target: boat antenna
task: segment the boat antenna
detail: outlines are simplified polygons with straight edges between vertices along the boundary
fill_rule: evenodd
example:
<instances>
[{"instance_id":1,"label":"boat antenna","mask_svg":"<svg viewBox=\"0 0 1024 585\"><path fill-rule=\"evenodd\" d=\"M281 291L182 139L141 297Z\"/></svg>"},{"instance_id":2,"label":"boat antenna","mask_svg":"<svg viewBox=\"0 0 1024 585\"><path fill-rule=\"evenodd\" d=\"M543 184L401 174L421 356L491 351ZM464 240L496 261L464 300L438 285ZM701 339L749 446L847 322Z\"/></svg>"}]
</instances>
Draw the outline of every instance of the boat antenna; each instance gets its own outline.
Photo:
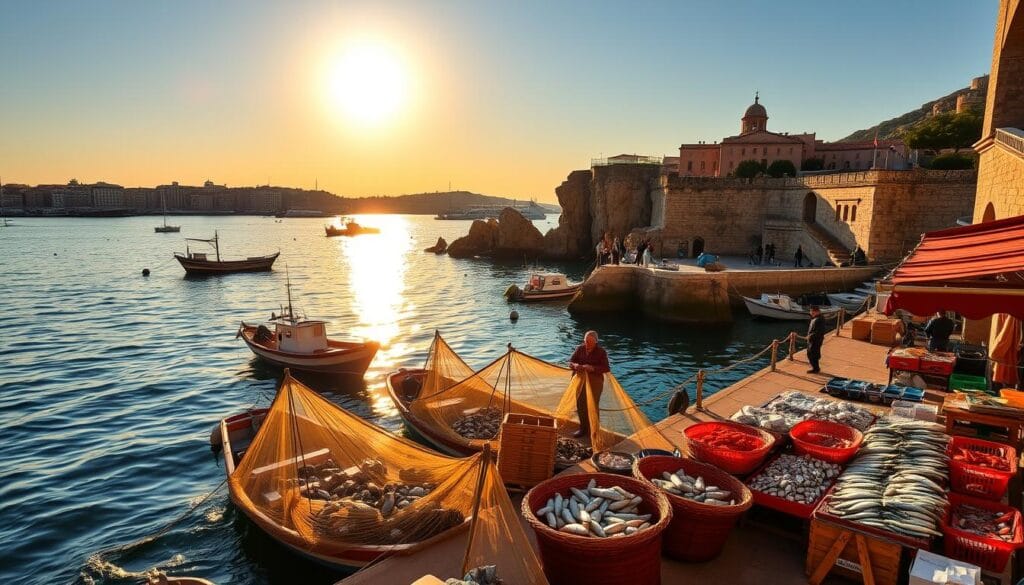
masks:
<instances>
[{"instance_id":1,"label":"boat antenna","mask_svg":"<svg viewBox=\"0 0 1024 585\"><path fill-rule=\"evenodd\" d=\"M288 314L289 320L294 323L295 319L292 306L291 291L290 277L290 273L288 269L288 265L286 263L286 286L288 301Z\"/></svg>"}]
</instances>

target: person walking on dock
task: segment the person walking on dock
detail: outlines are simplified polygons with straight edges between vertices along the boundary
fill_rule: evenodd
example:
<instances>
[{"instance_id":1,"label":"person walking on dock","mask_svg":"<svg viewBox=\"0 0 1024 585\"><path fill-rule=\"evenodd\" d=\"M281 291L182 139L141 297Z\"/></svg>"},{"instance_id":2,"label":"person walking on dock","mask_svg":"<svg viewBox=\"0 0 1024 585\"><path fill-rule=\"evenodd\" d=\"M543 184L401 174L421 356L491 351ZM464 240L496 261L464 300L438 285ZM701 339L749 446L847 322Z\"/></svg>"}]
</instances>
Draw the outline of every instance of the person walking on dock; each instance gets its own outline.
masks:
<instances>
[{"instance_id":1,"label":"person walking on dock","mask_svg":"<svg viewBox=\"0 0 1024 585\"><path fill-rule=\"evenodd\" d=\"M802 263L804 256L802 249L802 245L798 245L794 258L795 258L794 267L802 267Z\"/></svg>"},{"instance_id":2,"label":"person walking on dock","mask_svg":"<svg viewBox=\"0 0 1024 585\"><path fill-rule=\"evenodd\" d=\"M811 318L807 335L808 339L807 358L811 366L807 373L820 373L820 367L821 349L825 333L825 324L820 309L816 306L810 306L810 313Z\"/></svg>"},{"instance_id":3,"label":"person walking on dock","mask_svg":"<svg viewBox=\"0 0 1024 585\"><path fill-rule=\"evenodd\" d=\"M586 332L583 343L576 348L569 361L570 369L577 375L586 375L588 384L582 388L577 396L576 405L580 428L573 436L578 437L588 436L590 431L590 423L588 413L586 388L589 387L594 399L595 403L599 404L601 394L603 390L604 374L610 371L607 354L603 348L598 345L598 335L596 331L592 330Z\"/></svg>"}]
</instances>

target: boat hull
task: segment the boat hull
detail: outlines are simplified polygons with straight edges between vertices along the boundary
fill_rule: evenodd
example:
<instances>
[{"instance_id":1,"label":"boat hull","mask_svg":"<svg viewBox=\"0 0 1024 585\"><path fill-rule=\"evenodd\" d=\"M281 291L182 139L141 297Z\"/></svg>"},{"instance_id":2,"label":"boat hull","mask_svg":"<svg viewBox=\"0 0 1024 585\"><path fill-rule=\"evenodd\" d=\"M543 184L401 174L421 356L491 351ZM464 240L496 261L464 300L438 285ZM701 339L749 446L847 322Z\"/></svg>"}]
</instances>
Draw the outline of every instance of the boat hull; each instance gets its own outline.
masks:
<instances>
[{"instance_id":1,"label":"boat hull","mask_svg":"<svg viewBox=\"0 0 1024 585\"><path fill-rule=\"evenodd\" d=\"M221 261L192 259L180 254L173 255L189 275L209 275L248 272L261 272L270 271L280 253L276 253L268 256L249 258L242 260Z\"/></svg>"},{"instance_id":2,"label":"boat hull","mask_svg":"<svg viewBox=\"0 0 1024 585\"><path fill-rule=\"evenodd\" d=\"M154 228L156 233L176 233L180 232L180 226L158 226Z\"/></svg>"},{"instance_id":3,"label":"boat hull","mask_svg":"<svg viewBox=\"0 0 1024 585\"><path fill-rule=\"evenodd\" d=\"M345 347L333 347L324 352L315 354L297 354L284 352L261 345L253 340L256 327L244 326L240 332L242 338L253 353L266 362L279 367L318 373L347 374L363 376L379 348L379 344L373 341L361 343L349 343L329 341L333 344L343 344Z\"/></svg>"},{"instance_id":4,"label":"boat hull","mask_svg":"<svg viewBox=\"0 0 1024 585\"><path fill-rule=\"evenodd\" d=\"M567 288L555 291L523 291L512 300L519 302L537 302L567 299L573 297L580 289L582 285L578 284Z\"/></svg>"},{"instance_id":5,"label":"boat hull","mask_svg":"<svg viewBox=\"0 0 1024 585\"><path fill-rule=\"evenodd\" d=\"M380 230L376 228L361 228L357 230L339 229L337 228L325 227L326 237L345 236L350 237L368 234L376 234L380 233Z\"/></svg>"},{"instance_id":6,"label":"boat hull","mask_svg":"<svg viewBox=\"0 0 1024 585\"><path fill-rule=\"evenodd\" d=\"M833 306L841 307L848 312L857 312L865 308L868 304L867 300L869 297L865 295L846 293L830 293L826 295Z\"/></svg>"},{"instance_id":7,"label":"boat hull","mask_svg":"<svg viewBox=\"0 0 1024 585\"><path fill-rule=\"evenodd\" d=\"M771 306L756 299L752 299L748 297L744 297L744 302L749 312L755 317L760 317L779 320L806 321L810 321L810 315L807 310L799 311L784 310L782 308ZM832 309L822 309L822 314L827 317L839 310L833 307Z\"/></svg>"}]
</instances>

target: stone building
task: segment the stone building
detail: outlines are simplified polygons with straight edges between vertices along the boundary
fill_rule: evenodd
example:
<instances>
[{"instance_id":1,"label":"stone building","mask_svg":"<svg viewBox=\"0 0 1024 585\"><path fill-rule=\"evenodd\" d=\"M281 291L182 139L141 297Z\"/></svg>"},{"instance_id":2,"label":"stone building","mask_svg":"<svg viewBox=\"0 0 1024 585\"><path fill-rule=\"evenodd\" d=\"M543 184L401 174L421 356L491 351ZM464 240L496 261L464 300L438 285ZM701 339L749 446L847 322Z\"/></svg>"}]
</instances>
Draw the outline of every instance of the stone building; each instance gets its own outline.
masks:
<instances>
[{"instance_id":1,"label":"stone building","mask_svg":"<svg viewBox=\"0 0 1024 585\"><path fill-rule=\"evenodd\" d=\"M89 186L92 198L92 206L98 208L121 208L125 207L125 191L123 186L103 182L99 182Z\"/></svg>"},{"instance_id":2,"label":"stone building","mask_svg":"<svg viewBox=\"0 0 1024 585\"><path fill-rule=\"evenodd\" d=\"M907 148L900 140L885 140L861 142L826 142L816 139L815 133L792 134L772 132L767 129L768 119L767 109L759 102L759 96L755 95L755 100L742 115L740 133L712 143L701 141L695 144L682 144L680 148L678 172L679 176L722 177L732 175L741 161L754 160L767 166L778 160L789 160L798 171L806 160L821 158L825 170L901 169L907 167Z\"/></svg>"}]
</instances>

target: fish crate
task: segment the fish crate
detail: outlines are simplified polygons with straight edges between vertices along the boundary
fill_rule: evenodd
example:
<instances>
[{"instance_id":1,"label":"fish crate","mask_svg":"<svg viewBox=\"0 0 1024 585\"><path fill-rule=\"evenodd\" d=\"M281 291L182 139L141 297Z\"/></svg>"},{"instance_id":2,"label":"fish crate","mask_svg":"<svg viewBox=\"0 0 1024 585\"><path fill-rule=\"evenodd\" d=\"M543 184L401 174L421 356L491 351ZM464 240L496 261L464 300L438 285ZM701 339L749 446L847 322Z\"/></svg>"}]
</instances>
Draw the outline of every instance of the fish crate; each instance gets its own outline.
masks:
<instances>
[{"instance_id":1,"label":"fish crate","mask_svg":"<svg viewBox=\"0 0 1024 585\"><path fill-rule=\"evenodd\" d=\"M950 457L949 468L952 491L985 499L999 501L1006 492L1013 477L1017 474L1018 466L1017 452L1014 447L1000 443L960 436L953 436L946 451ZM1005 461L1007 469L1003 470L978 464L972 464L956 458L955 455L962 450L969 451L998 458Z\"/></svg>"},{"instance_id":2,"label":"fish crate","mask_svg":"<svg viewBox=\"0 0 1024 585\"><path fill-rule=\"evenodd\" d=\"M812 585L819 585L831 574L877 585L896 585L909 568L909 560L903 553L904 546L897 542L834 524L816 517L811 519L806 561L806 572Z\"/></svg>"},{"instance_id":3,"label":"fish crate","mask_svg":"<svg viewBox=\"0 0 1024 585\"><path fill-rule=\"evenodd\" d=\"M901 320L897 319L885 319L874 321L871 326L871 344L891 346L895 344L901 337L897 327Z\"/></svg>"},{"instance_id":4,"label":"fish crate","mask_svg":"<svg viewBox=\"0 0 1024 585\"><path fill-rule=\"evenodd\" d=\"M552 417L513 413L507 413L502 424L497 466L502 479L507 483L530 487L551 477L554 471L557 436L557 421Z\"/></svg>"},{"instance_id":5,"label":"fish crate","mask_svg":"<svg viewBox=\"0 0 1024 585\"><path fill-rule=\"evenodd\" d=\"M951 492L949 496L950 504L942 527L945 556L980 566L984 570L996 573L1003 572L1013 553L1024 545L1024 534L1022 534L1022 521L1020 511L1011 506ZM964 530L952 524L952 520L957 510L965 505L991 512L1004 514L1010 518L1010 541L993 536L984 536Z\"/></svg>"},{"instance_id":6,"label":"fish crate","mask_svg":"<svg viewBox=\"0 0 1024 585\"><path fill-rule=\"evenodd\" d=\"M956 358L954 354L944 352L940 353L933 353L931 352L921 356L919 371L942 376L949 376L953 374L956 362Z\"/></svg>"}]
</instances>

